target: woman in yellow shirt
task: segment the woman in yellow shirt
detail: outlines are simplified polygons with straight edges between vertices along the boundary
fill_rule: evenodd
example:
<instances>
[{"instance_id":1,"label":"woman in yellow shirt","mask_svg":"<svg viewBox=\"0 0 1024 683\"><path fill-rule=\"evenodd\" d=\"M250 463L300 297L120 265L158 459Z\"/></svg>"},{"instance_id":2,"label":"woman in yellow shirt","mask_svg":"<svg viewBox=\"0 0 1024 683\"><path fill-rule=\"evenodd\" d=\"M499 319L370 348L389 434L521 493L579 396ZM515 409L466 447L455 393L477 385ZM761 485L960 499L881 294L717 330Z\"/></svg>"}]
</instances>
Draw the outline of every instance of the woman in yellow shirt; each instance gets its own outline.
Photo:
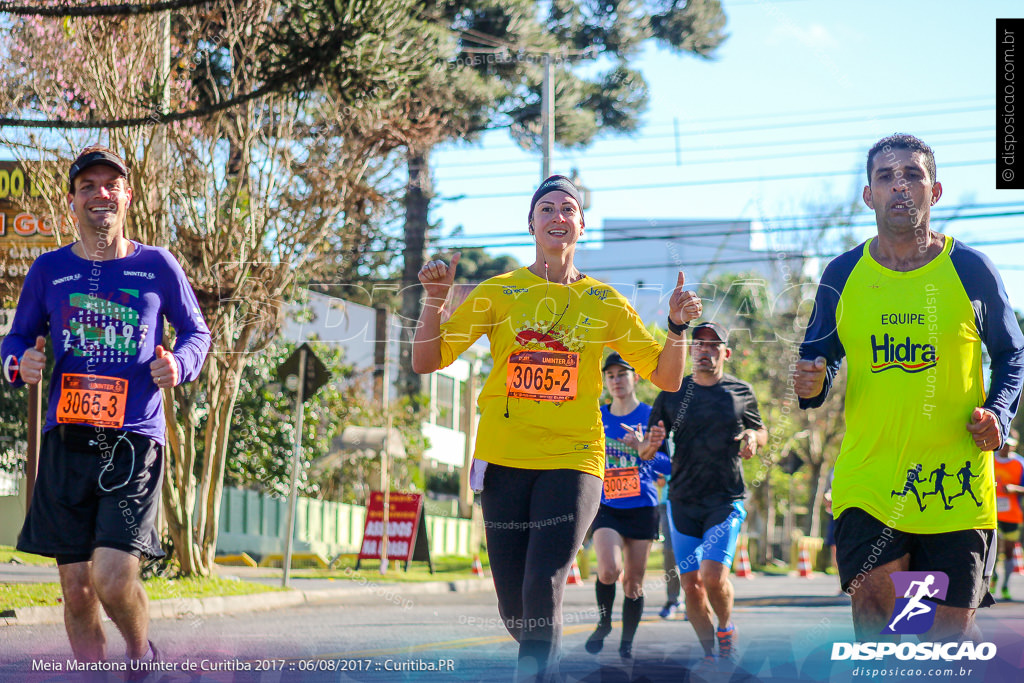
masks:
<instances>
[{"instance_id":1,"label":"woman in yellow shirt","mask_svg":"<svg viewBox=\"0 0 1024 683\"><path fill-rule=\"evenodd\" d=\"M478 399L481 414L472 475L481 498L490 563L502 620L519 645L518 678L542 678L556 671L562 624L561 604L566 578L600 503L605 456L600 408L602 347L610 346L661 389L674 392L681 385L685 364L684 329L701 314L701 301L695 293L681 290L685 279L680 271L670 302L668 338L664 349L654 340L628 301L611 287L581 273L574 265L575 248L585 229L579 192L566 177L555 175L544 181L532 197L528 227L536 242L536 260L531 265L485 281L441 324L443 307L452 285L459 254L453 256L450 267L442 261L430 261L418 274L426 292L413 347L413 368L424 375L450 364L482 335L488 336L494 365Z\"/></svg>"}]
</instances>

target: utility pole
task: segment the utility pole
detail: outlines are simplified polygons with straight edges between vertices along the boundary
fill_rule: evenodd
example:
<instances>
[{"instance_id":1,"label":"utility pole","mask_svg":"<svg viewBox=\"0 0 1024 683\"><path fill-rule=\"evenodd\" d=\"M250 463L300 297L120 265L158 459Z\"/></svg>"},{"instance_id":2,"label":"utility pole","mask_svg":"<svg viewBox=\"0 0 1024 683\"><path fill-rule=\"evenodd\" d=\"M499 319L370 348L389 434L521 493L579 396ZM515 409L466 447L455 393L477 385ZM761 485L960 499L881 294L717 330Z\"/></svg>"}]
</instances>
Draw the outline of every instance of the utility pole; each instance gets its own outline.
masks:
<instances>
[{"instance_id":1,"label":"utility pole","mask_svg":"<svg viewBox=\"0 0 1024 683\"><path fill-rule=\"evenodd\" d=\"M541 112L542 134L542 153L543 157L541 178L542 182L551 175L551 158L555 136L555 99L553 65L552 55L548 52L544 57L544 69L542 85L542 101Z\"/></svg>"},{"instance_id":2,"label":"utility pole","mask_svg":"<svg viewBox=\"0 0 1024 683\"><path fill-rule=\"evenodd\" d=\"M392 417L390 413L390 370L387 350L388 312L386 307L376 308L377 322L377 335L375 347L375 377L379 371L381 389L380 398L382 411L385 417L385 433L382 444L381 457L381 489L383 496L383 509L379 572L382 576L387 573L389 564L388 557L388 538L390 495L390 445L392 425Z\"/></svg>"},{"instance_id":3,"label":"utility pole","mask_svg":"<svg viewBox=\"0 0 1024 683\"><path fill-rule=\"evenodd\" d=\"M473 54L477 53L491 55L499 53L507 56L504 50L511 48L521 55L514 60L535 58L539 55L543 57L543 69L541 93L541 140L542 158L541 181L550 176L552 171L551 162L555 138L555 87L554 68L556 57L563 61L585 59L595 59L600 52L594 47L583 50L561 50L556 53L548 51L537 51L509 46L498 48L492 47L482 48L462 47L463 52ZM535 129L531 129L531 136Z\"/></svg>"},{"instance_id":4,"label":"utility pole","mask_svg":"<svg viewBox=\"0 0 1024 683\"><path fill-rule=\"evenodd\" d=\"M283 563L282 587L287 588L289 584L297 499L297 487L299 476L301 453L301 443L303 427L306 374L307 351L304 345L299 352L298 377L296 403L296 428L293 446L291 469L289 501L286 527L287 531Z\"/></svg>"}]
</instances>

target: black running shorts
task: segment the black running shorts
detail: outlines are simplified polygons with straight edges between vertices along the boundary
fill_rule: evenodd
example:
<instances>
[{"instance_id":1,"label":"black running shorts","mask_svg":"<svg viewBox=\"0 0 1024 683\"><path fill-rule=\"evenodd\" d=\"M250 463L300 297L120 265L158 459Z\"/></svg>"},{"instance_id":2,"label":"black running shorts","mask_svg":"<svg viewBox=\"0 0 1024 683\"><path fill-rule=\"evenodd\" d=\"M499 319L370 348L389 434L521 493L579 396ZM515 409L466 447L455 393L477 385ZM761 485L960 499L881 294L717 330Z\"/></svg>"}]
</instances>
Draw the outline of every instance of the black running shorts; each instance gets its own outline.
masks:
<instances>
[{"instance_id":1,"label":"black running shorts","mask_svg":"<svg viewBox=\"0 0 1024 683\"><path fill-rule=\"evenodd\" d=\"M600 528L611 528L624 538L639 540L657 540L659 533L659 514L657 506L645 506L633 508L617 508L602 504L591 528L595 531Z\"/></svg>"},{"instance_id":2,"label":"black running shorts","mask_svg":"<svg viewBox=\"0 0 1024 683\"><path fill-rule=\"evenodd\" d=\"M21 551L57 558L61 564L89 560L95 547L107 547L153 558L164 557L156 525L163 466L162 446L149 438L137 434L88 426L65 425L47 431L42 439L36 482L30 506L16 548Z\"/></svg>"},{"instance_id":3,"label":"black running shorts","mask_svg":"<svg viewBox=\"0 0 1024 683\"><path fill-rule=\"evenodd\" d=\"M987 589L995 560L994 543L995 532L991 529L973 529L933 534L913 534L892 529L860 508L847 508L836 518L835 531L838 567L842 589L847 592L856 589L865 574L875 568L909 555L909 571L942 571L950 578L946 599L929 598L936 603L961 608L974 608L991 606L995 602Z\"/></svg>"}]
</instances>

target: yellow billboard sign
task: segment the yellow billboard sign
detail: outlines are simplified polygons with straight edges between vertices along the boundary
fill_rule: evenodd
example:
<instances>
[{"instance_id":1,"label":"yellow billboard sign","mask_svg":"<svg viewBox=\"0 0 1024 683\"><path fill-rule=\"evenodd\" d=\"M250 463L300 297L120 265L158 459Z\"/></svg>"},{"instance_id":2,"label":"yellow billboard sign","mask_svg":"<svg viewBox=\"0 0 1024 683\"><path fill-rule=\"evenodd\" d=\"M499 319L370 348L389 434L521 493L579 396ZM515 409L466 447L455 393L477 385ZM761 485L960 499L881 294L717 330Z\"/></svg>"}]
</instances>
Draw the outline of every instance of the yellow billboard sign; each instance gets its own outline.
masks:
<instances>
[{"instance_id":1,"label":"yellow billboard sign","mask_svg":"<svg viewBox=\"0 0 1024 683\"><path fill-rule=\"evenodd\" d=\"M41 195L41 187L20 163L12 161L0 161L0 286L0 299L16 296L23 278L34 260L41 254L56 248L55 221L43 213L44 206L38 199Z\"/></svg>"}]
</instances>

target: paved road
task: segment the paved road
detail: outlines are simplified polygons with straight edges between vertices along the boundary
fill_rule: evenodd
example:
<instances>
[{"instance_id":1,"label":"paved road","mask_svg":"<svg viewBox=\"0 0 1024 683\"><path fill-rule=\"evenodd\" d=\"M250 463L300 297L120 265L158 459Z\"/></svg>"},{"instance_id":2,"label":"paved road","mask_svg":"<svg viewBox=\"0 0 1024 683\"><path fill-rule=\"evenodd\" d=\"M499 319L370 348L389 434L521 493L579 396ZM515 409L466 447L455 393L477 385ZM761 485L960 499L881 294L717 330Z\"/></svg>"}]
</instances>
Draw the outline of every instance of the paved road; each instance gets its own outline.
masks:
<instances>
[{"instance_id":1,"label":"paved road","mask_svg":"<svg viewBox=\"0 0 1024 683\"><path fill-rule=\"evenodd\" d=\"M405 594L401 585L368 585L363 595L347 597L342 604L212 617L154 620L150 633L177 669L162 680L173 681L505 681L513 679L516 647L498 621L493 592L428 595ZM617 655L618 629L608 638L606 651L595 657L584 652L583 645L596 620L592 584L568 587L564 609L566 623L562 672L566 680L596 682L717 680L740 681L818 680L822 681L915 680L917 676L857 676L852 669L866 662L830 662L832 643L853 640L847 598L835 596L835 579L820 577L811 581L788 577L760 577L752 581L736 581L738 602L735 619L740 635L738 667L691 671L701 654L690 624L683 621L661 621L656 615L664 592L653 582L646 589L651 598L637 637L634 662L622 662ZM0 681L73 681L66 671L30 673L33 663L65 664L71 654L61 625L0 627ZM993 662L963 663L974 671L959 676L960 662L945 665L955 674L941 680L984 681L1023 680L1004 676L994 667L1008 657L1020 668L1024 638L1024 606L1012 602L983 611L981 622L986 638L996 642L1000 652ZM123 656L123 645L108 622L113 659ZM186 675L181 667L201 669ZM615 618L622 603L619 593Z\"/></svg>"}]
</instances>

